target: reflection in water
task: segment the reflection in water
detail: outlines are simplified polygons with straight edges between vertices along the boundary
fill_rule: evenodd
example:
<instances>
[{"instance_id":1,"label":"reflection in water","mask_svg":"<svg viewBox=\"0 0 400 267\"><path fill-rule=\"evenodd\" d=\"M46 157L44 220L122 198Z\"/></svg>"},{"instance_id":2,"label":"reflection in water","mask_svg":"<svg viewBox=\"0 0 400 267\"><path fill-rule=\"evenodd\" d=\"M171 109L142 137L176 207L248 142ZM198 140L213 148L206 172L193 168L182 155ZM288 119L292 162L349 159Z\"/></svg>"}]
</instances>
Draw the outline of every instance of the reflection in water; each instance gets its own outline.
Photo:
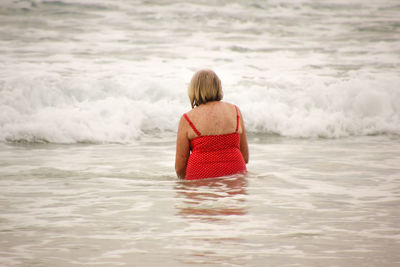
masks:
<instances>
[{"instance_id":1,"label":"reflection in water","mask_svg":"<svg viewBox=\"0 0 400 267\"><path fill-rule=\"evenodd\" d=\"M188 181L179 181L175 188L177 192L177 198L183 199L177 207L178 211L178 214L186 218L193 218L204 220L217 220L224 219L223 216L232 215L242 215L246 214L245 197L247 194L246 190L247 182L245 176L241 175L241 176L207 179Z\"/></svg>"},{"instance_id":2,"label":"reflection in water","mask_svg":"<svg viewBox=\"0 0 400 267\"><path fill-rule=\"evenodd\" d=\"M184 220L185 226L177 231L178 236L185 236L185 239L180 239L179 247L175 248L185 252L180 254L178 258L182 264L189 265L203 264L215 266L219 266L222 264L236 266L245 262L238 250L245 242L243 233L240 229L242 224L247 220L247 212L248 206L246 202L247 196L246 188L248 183L244 175L231 177L207 179L192 181L178 181L175 187L176 191L176 202L177 216Z\"/></svg>"}]
</instances>

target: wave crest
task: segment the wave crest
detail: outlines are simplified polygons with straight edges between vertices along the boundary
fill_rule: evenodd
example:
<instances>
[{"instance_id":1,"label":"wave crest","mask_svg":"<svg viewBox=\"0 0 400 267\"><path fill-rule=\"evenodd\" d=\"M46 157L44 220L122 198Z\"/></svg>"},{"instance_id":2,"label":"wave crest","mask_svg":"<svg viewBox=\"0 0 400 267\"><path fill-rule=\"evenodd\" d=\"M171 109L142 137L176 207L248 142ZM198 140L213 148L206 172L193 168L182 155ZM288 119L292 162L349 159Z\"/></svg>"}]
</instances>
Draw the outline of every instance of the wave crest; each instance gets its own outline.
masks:
<instances>
[{"instance_id":1,"label":"wave crest","mask_svg":"<svg viewBox=\"0 0 400 267\"><path fill-rule=\"evenodd\" d=\"M111 142L126 143L133 142L143 136L163 132L175 132L180 116L189 109L189 103L184 90L171 83L160 84L152 80L115 80L68 79L56 77L37 77L23 80L10 80L1 84L0 95L0 142L40 142L63 143L93 142L98 143ZM249 86L237 85L225 89L226 100L235 103L240 107L245 119L247 131L255 133L271 133L293 137L322 137L333 138L356 135L400 134L400 91L393 85L400 84L399 78L387 77L387 79L363 79L317 83L294 84L287 81L273 82Z\"/></svg>"}]
</instances>

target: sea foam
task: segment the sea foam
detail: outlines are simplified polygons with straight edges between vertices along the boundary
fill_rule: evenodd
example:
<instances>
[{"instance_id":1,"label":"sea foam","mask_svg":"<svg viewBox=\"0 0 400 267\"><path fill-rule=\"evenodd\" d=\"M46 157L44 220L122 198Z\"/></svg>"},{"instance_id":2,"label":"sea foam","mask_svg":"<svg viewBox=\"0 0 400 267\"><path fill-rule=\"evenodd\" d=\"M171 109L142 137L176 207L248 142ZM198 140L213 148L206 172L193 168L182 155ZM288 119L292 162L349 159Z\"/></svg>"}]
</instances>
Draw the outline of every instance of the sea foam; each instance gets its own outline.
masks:
<instances>
[{"instance_id":1,"label":"sea foam","mask_svg":"<svg viewBox=\"0 0 400 267\"><path fill-rule=\"evenodd\" d=\"M400 80L392 77L387 80L362 79L352 80L340 80L327 84L321 81L296 85L291 88L278 88L274 86L270 88L259 88L254 92L248 92L247 102L242 105L245 113L249 131L253 132L272 133L295 137L339 137L355 135L400 134L400 92L394 84L398 84ZM236 99L239 103L243 96L237 95Z\"/></svg>"},{"instance_id":2,"label":"sea foam","mask_svg":"<svg viewBox=\"0 0 400 267\"><path fill-rule=\"evenodd\" d=\"M0 93L0 141L5 142L44 142L65 143L88 142L119 142L126 143L133 142L143 136L166 132L175 133L181 115L190 109L189 102L186 93L186 84L163 83L162 78L152 80L143 78L144 80L83 78L68 79L54 75L47 77L36 77L9 80L3 84ZM294 137L339 137L357 135L400 134L400 92L394 84L400 84L400 78L388 77L385 81L381 74L381 80L371 79L340 80L329 83L325 80L320 82L315 81L295 84L288 81L266 81L265 85L254 85L227 84L224 88L225 100L237 104L241 109L248 132L263 134L270 133Z\"/></svg>"}]
</instances>

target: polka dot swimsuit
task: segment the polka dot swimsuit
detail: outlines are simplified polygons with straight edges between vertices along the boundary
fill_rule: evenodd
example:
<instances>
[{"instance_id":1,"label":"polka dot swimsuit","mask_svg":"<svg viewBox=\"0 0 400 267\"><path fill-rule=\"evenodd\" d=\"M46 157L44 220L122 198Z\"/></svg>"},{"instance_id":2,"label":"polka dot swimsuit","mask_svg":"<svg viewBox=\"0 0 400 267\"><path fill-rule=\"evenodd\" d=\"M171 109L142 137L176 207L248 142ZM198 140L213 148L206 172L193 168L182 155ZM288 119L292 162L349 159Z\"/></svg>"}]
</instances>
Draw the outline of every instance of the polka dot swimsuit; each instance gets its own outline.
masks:
<instances>
[{"instance_id":1,"label":"polka dot swimsuit","mask_svg":"<svg viewBox=\"0 0 400 267\"><path fill-rule=\"evenodd\" d=\"M236 129L234 133L217 135L201 135L201 134L190 120L186 114L184 114L185 119L187 120L191 127L198 136L191 140L190 145L191 153L188 160L185 179L190 180L218 177L241 173L246 171L246 166L240 150L240 134L238 133L239 125L239 115L236 105L237 121Z\"/></svg>"}]
</instances>

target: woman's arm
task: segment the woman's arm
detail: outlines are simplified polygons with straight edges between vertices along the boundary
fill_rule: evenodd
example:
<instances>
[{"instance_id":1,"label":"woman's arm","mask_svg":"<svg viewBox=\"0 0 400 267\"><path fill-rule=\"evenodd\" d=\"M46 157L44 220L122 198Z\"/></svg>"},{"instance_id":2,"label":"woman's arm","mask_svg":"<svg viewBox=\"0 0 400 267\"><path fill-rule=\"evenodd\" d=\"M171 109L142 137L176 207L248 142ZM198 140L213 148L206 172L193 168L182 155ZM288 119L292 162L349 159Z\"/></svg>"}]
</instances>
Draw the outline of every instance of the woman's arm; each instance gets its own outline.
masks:
<instances>
[{"instance_id":1,"label":"woman's arm","mask_svg":"<svg viewBox=\"0 0 400 267\"><path fill-rule=\"evenodd\" d=\"M249 153L247 140L246 131L244 123L241 113L239 109L240 121L240 125L242 129L242 133L240 135L240 150L244 159L245 163L248 163L249 159Z\"/></svg>"},{"instance_id":2,"label":"woman's arm","mask_svg":"<svg viewBox=\"0 0 400 267\"><path fill-rule=\"evenodd\" d=\"M178 128L176 146L176 150L175 167L176 173L179 178L184 179L185 177L187 163L190 153L190 147L189 140L187 136L187 125L186 121L182 115Z\"/></svg>"}]
</instances>

